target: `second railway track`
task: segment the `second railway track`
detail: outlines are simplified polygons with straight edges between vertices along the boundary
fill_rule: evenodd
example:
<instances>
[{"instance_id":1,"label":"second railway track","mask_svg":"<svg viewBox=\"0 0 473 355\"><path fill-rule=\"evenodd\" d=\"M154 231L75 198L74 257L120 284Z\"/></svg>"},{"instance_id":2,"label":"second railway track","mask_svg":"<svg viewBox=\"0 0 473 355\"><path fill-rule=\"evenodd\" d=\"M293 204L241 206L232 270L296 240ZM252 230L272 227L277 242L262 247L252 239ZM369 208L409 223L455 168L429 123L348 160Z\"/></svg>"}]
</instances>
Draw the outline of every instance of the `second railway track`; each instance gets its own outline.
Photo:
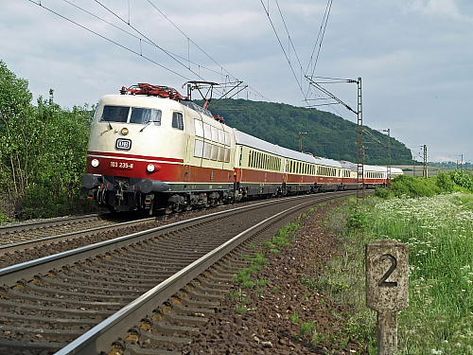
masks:
<instances>
[{"instance_id":1,"label":"second railway track","mask_svg":"<svg viewBox=\"0 0 473 355\"><path fill-rule=\"evenodd\" d=\"M11 354L26 354L47 353L58 350L77 338L82 339L87 331L91 332L103 321L114 317L149 292L195 263L230 242L235 236L268 218L296 206L303 207L323 199L340 197L345 194L331 194L331 198L322 195L267 202L212 214L164 226L103 242L6 268L0 270L0 283L5 285L0 291L0 352ZM239 244L235 244L223 254L216 254L212 263L203 265L204 269L198 271L189 279L175 283L171 294L159 293L161 303L208 267ZM75 352L81 349L87 353L92 349L99 350L93 337L86 341L87 345L82 344L71 350L64 349L63 353ZM126 316L133 322L138 322L141 316L133 312ZM145 310L145 314L158 306L155 299ZM99 334L108 334L108 341L113 340L104 329ZM121 326L120 331L127 330Z\"/></svg>"}]
</instances>

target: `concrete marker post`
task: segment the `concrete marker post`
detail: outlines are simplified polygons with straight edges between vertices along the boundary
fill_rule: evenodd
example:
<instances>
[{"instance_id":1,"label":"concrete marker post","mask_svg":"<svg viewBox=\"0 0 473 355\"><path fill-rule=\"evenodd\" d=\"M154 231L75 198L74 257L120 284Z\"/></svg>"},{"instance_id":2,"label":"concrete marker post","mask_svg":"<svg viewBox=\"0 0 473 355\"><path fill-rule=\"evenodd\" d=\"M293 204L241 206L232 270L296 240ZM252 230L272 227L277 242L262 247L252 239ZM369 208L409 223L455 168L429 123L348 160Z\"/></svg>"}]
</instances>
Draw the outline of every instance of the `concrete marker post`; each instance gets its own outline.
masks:
<instances>
[{"instance_id":1,"label":"concrete marker post","mask_svg":"<svg viewBox=\"0 0 473 355\"><path fill-rule=\"evenodd\" d=\"M406 245L397 241L387 240L380 240L366 245L365 251L366 263L366 301L368 307L378 312L377 340L378 342L378 354L383 355L391 355L396 353L398 345L397 332L398 327L397 320L397 315L400 310L407 308L408 304L408 249Z\"/></svg>"}]
</instances>

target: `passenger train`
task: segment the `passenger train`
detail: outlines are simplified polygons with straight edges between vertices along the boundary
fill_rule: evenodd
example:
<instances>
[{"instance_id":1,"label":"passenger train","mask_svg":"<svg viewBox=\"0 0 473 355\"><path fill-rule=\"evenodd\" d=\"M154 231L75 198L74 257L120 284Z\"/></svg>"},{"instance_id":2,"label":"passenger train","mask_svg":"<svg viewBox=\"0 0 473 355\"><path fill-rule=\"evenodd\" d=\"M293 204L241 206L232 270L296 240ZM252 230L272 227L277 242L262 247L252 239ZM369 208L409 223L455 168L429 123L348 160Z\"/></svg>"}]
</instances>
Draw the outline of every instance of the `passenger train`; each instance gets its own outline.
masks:
<instances>
[{"instance_id":1,"label":"passenger train","mask_svg":"<svg viewBox=\"0 0 473 355\"><path fill-rule=\"evenodd\" d=\"M282 196L292 194L355 189L360 186L357 176L357 165L349 162L323 158L281 147L225 125L219 116L215 117L206 109L185 98L172 88L147 84L140 84L127 88L122 88L120 94L104 96L99 102L92 122L87 157L87 172L83 180L83 186L97 203L114 211L149 210L150 214L158 210L169 212L221 204L259 196ZM385 185L389 182L386 167L365 165L362 183L367 187ZM391 176L402 174L402 169L391 168Z\"/></svg>"}]
</instances>

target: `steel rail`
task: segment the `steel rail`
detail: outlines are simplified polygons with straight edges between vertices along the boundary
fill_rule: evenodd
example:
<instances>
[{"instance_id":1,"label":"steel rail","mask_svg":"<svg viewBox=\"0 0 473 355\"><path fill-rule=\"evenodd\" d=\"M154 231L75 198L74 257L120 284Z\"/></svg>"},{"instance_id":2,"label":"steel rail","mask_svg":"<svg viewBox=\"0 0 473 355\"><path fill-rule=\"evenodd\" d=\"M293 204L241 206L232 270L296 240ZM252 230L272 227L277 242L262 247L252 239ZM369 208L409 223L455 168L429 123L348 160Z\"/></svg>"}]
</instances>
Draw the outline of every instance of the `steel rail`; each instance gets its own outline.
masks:
<instances>
[{"instance_id":1,"label":"steel rail","mask_svg":"<svg viewBox=\"0 0 473 355\"><path fill-rule=\"evenodd\" d=\"M13 233L13 232L33 229L39 226L59 226L68 222L83 219L90 219L100 217L107 214L89 214L87 215L78 216L58 217L37 221L28 221L24 223L19 223L11 224L0 226L0 235L4 235Z\"/></svg>"},{"instance_id":2,"label":"steel rail","mask_svg":"<svg viewBox=\"0 0 473 355\"><path fill-rule=\"evenodd\" d=\"M70 264L88 257L92 257L121 247L130 244L130 242L137 242L149 238L149 235L158 232L168 233L182 228L186 225L191 225L198 221L211 220L217 219L221 216L235 214L241 211L246 210L256 209L265 205L273 204L276 201L265 201L247 206L243 206L228 210L217 212L209 215L205 215L182 221L177 222L162 226L157 227L104 241L99 242L74 249L9 266L0 269L0 284L7 285L12 285L21 279L30 279L37 274L46 273L52 269L61 267L65 264ZM286 199L283 201L290 201L296 199L312 198L318 195L305 195L301 196L297 196ZM342 193L335 193L339 195Z\"/></svg>"},{"instance_id":3,"label":"steel rail","mask_svg":"<svg viewBox=\"0 0 473 355\"><path fill-rule=\"evenodd\" d=\"M314 204L337 198L346 197L347 194L338 194L334 196L317 196L311 195L311 200L289 208L270 217L245 230L171 276L92 328L88 331L55 353L55 355L100 353L102 351L106 351L113 341L117 339L121 332L139 321L154 310L158 305L163 303L190 282L246 240L277 220L292 213L309 207Z\"/></svg>"},{"instance_id":4,"label":"steel rail","mask_svg":"<svg viewBox=\"0 0 473 355\"><path fill-rule=\"evenodd\" d=\"M122 222L117 222L119 223L109 225L94 227L82 230L67 233L40 238L17 242L8 244L0 245L0 252L11 252L23 249L28 246L58 239L70 237L76 235L78 237L89 234L89 233L108 229L112 230L123 227L136 224L140 224L146 222L155 220L155 217L146 218L137 220Z\"/></svg>"}]
</instances>

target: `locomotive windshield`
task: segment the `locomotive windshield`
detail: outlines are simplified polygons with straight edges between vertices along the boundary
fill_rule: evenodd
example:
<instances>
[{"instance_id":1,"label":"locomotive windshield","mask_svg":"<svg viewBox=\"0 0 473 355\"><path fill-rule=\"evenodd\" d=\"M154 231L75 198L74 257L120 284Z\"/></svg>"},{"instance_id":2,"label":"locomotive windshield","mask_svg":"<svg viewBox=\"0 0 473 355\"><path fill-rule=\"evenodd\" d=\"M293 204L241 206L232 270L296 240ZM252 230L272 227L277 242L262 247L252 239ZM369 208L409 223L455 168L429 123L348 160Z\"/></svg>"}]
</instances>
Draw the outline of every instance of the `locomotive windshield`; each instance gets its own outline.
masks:
<instances>
[{"instance_id":1,"label":"locomotive windshield","mask_svg":"<svg viewBox=\"0 0 473 355\"><path fill-rule=\"evenodd\" d=\"M105 121L114 122L127 122L129 113L129 107L117 106L104 106L104 107L101 120Z\"/></svg>"},{"instance_id":2,"label":"locomotive windshield","mask_svg":"<svg viewBox=\"0 0 473 355\"><path fill-rule=\"evenodd\" d=\"M130 123L141 124L146 124L152 122L159 126L161 122L161 110L159 110L148 108L142 108L119 106L110 106L106 105L103 109L101 120L103 121L114 122Z\"/></svg>"},{"instance_id":3,"label":"locomotive windshield","mask_svg":"<svg viewBox=\"0 0 473 355\"><path fill-rule=\"evenodd\" d=\"M143 124L150 122L154 122L158 124L159 125L161 121L161 110L142 108L132 108L132 111L130 119L130 123L134 123Z\"/></svg>"}]
</instances>

